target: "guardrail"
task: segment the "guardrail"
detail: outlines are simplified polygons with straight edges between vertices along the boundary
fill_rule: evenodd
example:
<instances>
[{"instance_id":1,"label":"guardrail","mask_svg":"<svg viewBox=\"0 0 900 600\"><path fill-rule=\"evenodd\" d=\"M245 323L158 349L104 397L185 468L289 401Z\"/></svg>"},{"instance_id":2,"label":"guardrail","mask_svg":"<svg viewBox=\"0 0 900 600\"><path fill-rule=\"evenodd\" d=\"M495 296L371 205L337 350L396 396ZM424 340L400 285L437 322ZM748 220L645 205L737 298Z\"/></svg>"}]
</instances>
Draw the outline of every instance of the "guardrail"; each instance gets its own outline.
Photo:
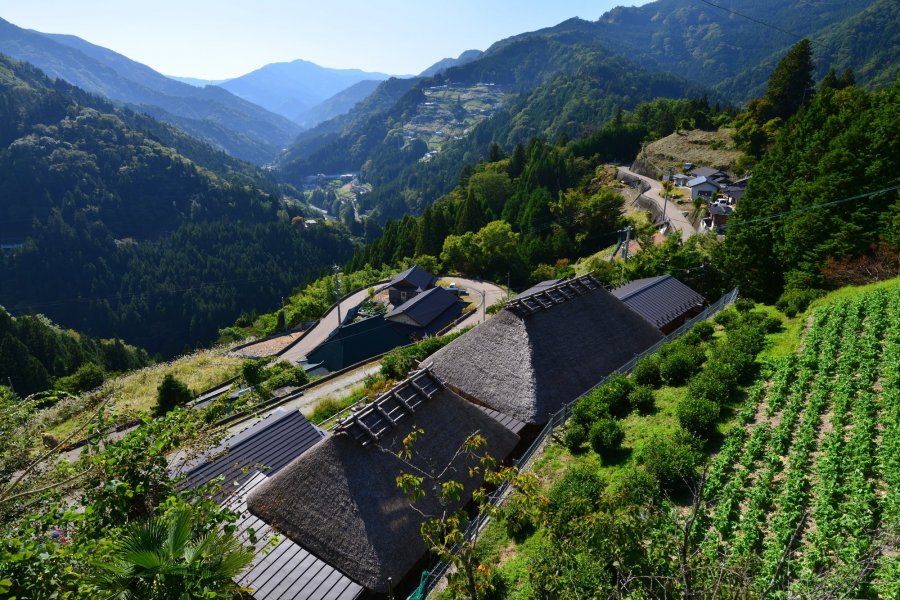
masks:
<instances>
[{"instance_id":1,"label":"guardrail","mask_svg":"<svg viewBox=\"0 0 900 600\"><path fill-rule=\"evenodd\" d=\"M734 288L713 304L653 345L605 376L591 388L564 406L552 416L533 442L513 463L521 472L527 471L532 467L531 460L553 433L555 429L566 422L571 414L573 406L582 398L601 386L611 377L618 374L626 374L631 372L638 360L657 351L661 346L678 338L685 333L696 323L710 318L735 302L739 294L739 288ZM422 584L407 600L412 600L414 596L424 598L433 590L436 585L447 573L451 567L450 562L441 562L434 566ZM480 512L469 524L465 532L465 538L470 539L487 524L488 517L484 512ZM504 483L489 496L489 504L496 506L502 504L511 492L509 484ZM454 554L458 552L458 547L452 550Z\"/></svg>"}]
</instances>

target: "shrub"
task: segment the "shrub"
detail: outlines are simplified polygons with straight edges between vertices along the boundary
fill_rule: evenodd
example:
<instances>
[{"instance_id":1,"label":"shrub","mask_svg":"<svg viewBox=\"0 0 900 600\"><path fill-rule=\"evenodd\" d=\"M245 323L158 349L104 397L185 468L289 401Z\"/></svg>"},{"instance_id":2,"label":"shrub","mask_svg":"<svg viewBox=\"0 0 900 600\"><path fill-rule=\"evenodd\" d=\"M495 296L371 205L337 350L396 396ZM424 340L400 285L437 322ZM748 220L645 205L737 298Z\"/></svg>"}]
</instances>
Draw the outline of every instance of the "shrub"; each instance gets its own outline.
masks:
<instances>
[{"instance_id":1,"label":"shrub","mask_svg":"<svg viewBox=\"0 0 900 600\"><path fill-rule=\"evenodd\" d=\"M683 347L676 350L661 360L660 365L660 374L662 379L667 385L676 386L682 385L694 374L701 368L705 360L705 354L702 349L698 348Z\"/></svg>"},{"instance_id":2,"label":"shrub","mask_svg":"<svg viewBox=\"0 0 900 600\"><path fill-rule=\"evenodd\" d=\"M654 354L640 359L636 364L633 371L633 378L634 382L641 386L649 386L656 388L660 386L662 382L660 374L660 360L658 356Z\"/></svg>"},{"instance_id":3,"label":"shrub","mask_svg":"<svg viewBox=\"0 0 900 600\"><path fill-rule=\"evenodd\" d=\"M59 378L56 382L56 387L73 394L94 389L102 385L105 379L105 374L102 368L93 362L89 362L80 366L74 374Z\"/></svg>"},{"instance_id":4,"label":"shrub","mask_svg":"<svg viewBox=\"0 0 900 600\"><path fill-rule=\"evenodd\" d=\"M567 427L564 436L564 443L566 447L571 453L575 454L581 451L584 443L588 440L588 431L583 424L572 420Z\"/></svg>"},{"instance_id":5,"label":"shrub","mask_svg":"<svg viewBox=\"0 0 900 600\"><path fill-rule=\"evenodd\" d=\"M662 488L667 491L674 491L681 488L685 481L695 476L697 467L703 462L702 441L686 430L679 430L673 434L657 434L649 438L636 450L635 457L637 464L644 466L648 472L656 478Z\"/></svg>"},{"instance_id":6,"label":"shrub","mask_svg":"<svg viewBox=\"0 0 900 600\"><path fill-rule=\"evenodd\" d=\"M598 473L588 467L575 467L567 470L565 475L549 490L547 508L548 524L553 531L560 533L568 531L570 527L577 527L577 521L592 514L598 507L605 487L604 482Z\"/></svg>"},{"instance_id":7,"label":"shrub","mask_svg":"<svg viewBox=\"0 0 900 600\"><path fill-rule=\"evenodd\" d=\"M714 429L720 413L720 408L718 404L704 398L687 397L677 403L675 412L680 424L685 430L702 437L707 437Z\"/></svg>"},{"instance_id":8,"label":"shrub","mask_svg":"<svg viewBox=\"0 0 900 600\"><path fill-rule=\"evenodd\" d=\"M309 382L309 378L305 371L300 367L286 361L280 361L264 371L265 381L263 385L265 392L270 393L277 388L288 386L302 386Z\"/></svg>"},{"instance_id":9,"label":"shrub","mask_svg":"<svg viewBox=\"0 0 900 600\"><path fill-rule=\"evenodd\" d=\"M784 313L787 317L793 317L807 308L811 302L824 294L824 290L803 288L788 288L782 294L776 302L775 306Z\"/></svg>"},{"instance_id":10,"label":"shrub","mask_svg":"<svg viewBox=\"0 0 900 600\"><path fill-rule=\"evenodd\" d=\"M700 321L693 326L691 331L700 337L703 341L707 341L712 338L715 331L714 325L708 321Z\"/></svg>"},{"instance_id":11,"label":"shrub","mask_svg":"<svg viewBox=\"0 0 900 600\"><path fill-rule=\"evenodd\" d=\"M734 304L734 308L740 313L745 313L750 311L754 309L756 305L752 300L745 298L739 298Z\"/></svg>"},{"instance_id":12,"label":"shrub","mask_svg":"<svg viewBox=\"0 0 900 600\"><path fill-rule=\"evenodd\" d=\"M342 410L346 405L340 400L330 397L326 397L317 403L313 411L310 416L310 423L319 424L333 416Z\"/></svg>"},{"instance_id":13,"label":"shrub","mask_svg":"<svg viewBox=\"0 0 900 600\"><path fill-rule=\"evenodd\" d=\"M185 384L169 373L165 375L162 381L157 388L157 403L155 409L156 416L160 416L165 414L177 407L185 404L192 400L193 395Z\"/></svg>"},{"instance_id":14,"label":"shrub","mask_svg":"<svg viewBox=\"0 0 900 600\"><path fill-rule=\"evenodd\" d=\"M736 372L732 365L726 364L720 369L718 365L714 367L710 366L703 370L688 382L688 396L693 399L702 399L721 405L728 401L735 389L737 382ZM725 372L720 374L720 370Z\"/></svg>"},{"instance_id":15,"label":"shrub","mask_svg":"<svg viewBox=\"0 0 900 600\"><path fill-rule=\"evenodd\" d=\"M573 407L571 420L580 425L586 430L590 428L594 422L609 415L609 406L603 398L596 394L592 393L585 396L578 400Z\"/></svg>"},{"instance_id":16,"label":"shrub","mask_svg":"<svg viewBox=\"0 0 900 600\"><path fill-rule=\"evenodd\" d=\"M611 477L607 494L612 505L619 506L642 506L653 503L659 498L659 482L645 467L641 466L630 465L614 473Z\"/></svg>"},{"instance_id":17,"label":"shrub","mask_svg":"<svg viewBox=\"0 0 900 600\"><path fill-rule=\"evenodd\" d=\"M625 375L617 374L608 378L604 384L592 392L591 395L595 396L608 407L609 412L614 415L623 416L627 414L628 410L627 398L632 388L632 383Z\"/></svg>"},{"instance_id":18,"label":"shrub","mask_svg":"<svg viewBox=\"0 0 900 600\"><path fill-rule=\"evenodd\" d=\"M398 380L402 380L423 360L448 344L463 333L458 332L444 336L428 338L414 344L392 350L385 355L381 364L381 374L387 378Z\"/></svg>"},{"instance_id":19,"label":"shrub","mask_svg":"<svg viewBox=\"0 0 900 600\"><path fill-rule=\"evenodd\" d=\"M714 317L713 321L727 330L739 321L739 315L734 309L730 308L720 312Z\"/></svg>"},{"instance_id":20,"label":"shrub","mask_svg":"<svg viewBox=\"0 0 900 600\"><path fill-rule=\"evenodd\" d=\"M633 388L628 397L628 403L631 409L637 411L643 415L651 414L654 410L655 406L653 387L641 385Z\"/></svg>"},{"instance_id":21,"label":"shrub","mask_svg":"<svg viewBox=\"0 0 900 600\"><path fill-rule=\"evenodd\" d=\"M608 454L619 449L624 438L624 431L617 419L610 417L606 417L595 422L592 426L589 433L589 439L592 449L600 455Z\"/></svg>"}]
</instances>

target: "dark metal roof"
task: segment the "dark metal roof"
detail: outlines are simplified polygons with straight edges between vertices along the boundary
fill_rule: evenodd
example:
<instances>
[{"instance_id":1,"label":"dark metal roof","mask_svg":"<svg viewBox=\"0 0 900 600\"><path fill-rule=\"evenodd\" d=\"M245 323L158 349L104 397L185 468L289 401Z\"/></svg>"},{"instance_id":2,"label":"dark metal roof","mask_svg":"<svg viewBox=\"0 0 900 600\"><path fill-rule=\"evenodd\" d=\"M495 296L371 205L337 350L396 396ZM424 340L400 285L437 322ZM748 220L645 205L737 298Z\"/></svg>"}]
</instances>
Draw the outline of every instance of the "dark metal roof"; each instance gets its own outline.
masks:
<instances>
[{"instance_id":1,"label":"dark metal roof","mask_svg":"<svg viewBox=\"0 0 900 600\"><path fill-rule=\"evenodd\" d=\"M524 422L504 413L495 410L481 405L476 405L480 410L497 421L502 425L517 435L523 430L526 425Z\"/></svg>"},{"instance_id":2,"label":"dark metal roof","mask_svg":"<svg viewBox=\"0 0 900 600\"><path fill-rule=\"evenodd\" d=\"M430 273L417 266L414 266L395 276L390 282L389 287L411 287L423 291L432 287L436 284L437 278Z\"/></svg>"},{"instance_id":3,"label":"dark metal roof","mask_svg":"<svg viewBox=\"0 0 900 600\"><path fill-rule=\"evenodd\" d=\"M188 476L179 484L184 488L194 488L207 483L220 475L224 476L221 490L216 496L222 498L227 496L237 487L250 479L255 472L263 471L268 474L273 474L321 440L326 434L314 426L297 410L277 409L252 426L225 440L219 445L191 463L186 470Z\"/></svg>"},{"instance_id":4,"label":"dark metal roof","mask_svg":"<svg viewBox=\"0 0 900 600\"><path fill-rule=\"evenodd\" d=\"M458 304L460 312L465 304L454 295L441 287L435 287L408 300L394 309L384 317L389 320L402 315L414 321L421 327L427 327L440 316L454 306Z\"/></svg>"},{"instance_id":5,"label":"dark metal roof","mask_svg":"<svg viewBox=\"0 0 900 600\"><path fill-rule=\"evenodd\" d=\"M250 566L234 580L241 586L251 588L254 600L355 600L365 591L362 586L334 567L314 555L284 535L273 548L269 545L271 536L277 533L264 521L249 512L246 501L247 495L267 479L263 474L257 471L237 490L225 506L239 515L236 524L236 536L246 545L253 545L250 540L251 528L257 540L255 545L257 549L267 548L268 552L258 552Z\"/></svg>"},{"instance_id":6,"label":"dark metal roof","mask_svg":"<svg viewBox=\"0 0 900 600\"><path fill-rule=\"evenodd\" d=\"M636 280L615 289L611 293L618 298L632 310L656 327L661 328L693 308L704 304L705 300L702 296L671 275Z\"/></svg>"},{"instance_id":7,"label":"dark metal roof","mask_svg":"<svg viewBox=\"0 0 900 600\"><path fill-rule=\"evenodd\" d=\"M703 177L710 178L717 175L725 175L721 170L710 167L697 167L692 170L691 173L695 178Z\"/></svg>"}]
</instances>

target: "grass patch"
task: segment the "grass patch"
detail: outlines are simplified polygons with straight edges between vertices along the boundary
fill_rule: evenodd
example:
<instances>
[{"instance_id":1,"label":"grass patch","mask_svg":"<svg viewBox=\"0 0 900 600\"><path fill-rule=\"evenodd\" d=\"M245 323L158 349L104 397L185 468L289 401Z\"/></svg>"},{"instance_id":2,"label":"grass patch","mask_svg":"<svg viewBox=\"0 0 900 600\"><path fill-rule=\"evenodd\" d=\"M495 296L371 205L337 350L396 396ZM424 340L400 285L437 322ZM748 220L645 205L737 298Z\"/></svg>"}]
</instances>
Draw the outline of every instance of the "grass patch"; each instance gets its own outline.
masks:
<instances>
[{"instance_id":1,"label":"grass patch","mask_svg":"<svg viewBox=\"0 0 900 600\"><path fill-rule=\"evenodd\" d=\"M156 403L157 388L165 375L170 373L185 384L195 394L212 387L238 374L243 360L239 358L225 355L226 347L219 347L208 350L203 350L174 360L141 369L113 378L105 382L98 392L93 392L90 397L79 398L80 407L73 411L70 406L53 407L47 410L43 416L45 431L61 439L76 429L91 415L99 399L111 398L111 404L123 420L151 412Z\"/></svg>"},{"instance_id":2,"label":"grass patch","mask_svg":"<svg viewBox=\"0 0 900 600\"><path fill-rule=\"evenodd\" d=\"M350 394L342 398L337 398L329 396L319 401L314 407L308 418L313 424L325 426L330 424L329 421L338 413L348 407L358 402L363 398L367 396L367 392L365 386L361 386L352 390Z\"/></svg>"}]
</instances>

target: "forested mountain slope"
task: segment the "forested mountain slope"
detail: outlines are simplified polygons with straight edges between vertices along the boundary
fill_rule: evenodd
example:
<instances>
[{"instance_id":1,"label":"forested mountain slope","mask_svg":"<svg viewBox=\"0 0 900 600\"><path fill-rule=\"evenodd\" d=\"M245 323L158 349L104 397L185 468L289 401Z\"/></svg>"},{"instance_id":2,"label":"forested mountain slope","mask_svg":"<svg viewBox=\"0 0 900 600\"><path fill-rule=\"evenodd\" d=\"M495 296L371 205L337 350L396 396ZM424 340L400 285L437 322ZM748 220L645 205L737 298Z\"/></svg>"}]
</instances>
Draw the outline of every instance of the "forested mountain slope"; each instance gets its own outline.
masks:
<instances>
[{"instance_id":1,"label":"forested mountain slope","mask_svg":"<svg viewBox=\"0 0 900 600\"><path fill-rule=\"evenodd\" d=\"M238 97L219 87L211 86L200 88L176 81L126 57L73 36L63 35L49 35L20 28L0 18L0 52L36 65L51 77L63 79L86 90L132 106L157 118L176 125L191 134L239 158L259 164L272 160L300 129L295 123Z\"/></svg>"},{"instance_id":2,"label":"forested mountain slope","mask_svg":"<svg viewBox=\"0 0 900 600\"><path fill-rule=\"evenodd\" d=\"M245 166L246 175L228 168L228 159L213 167L230 175L227 180L200 166L159 142L154 132L170 131L158 124L147 133L128 124L146 122L61 81L52 82L32 66L0 56L0 235L20 247L1 256L0 303L14 313L41 311L63 325L106 337L120 337L153 351L168 354L214 339L219 324L233 320L242 311L266 307L295 285L315 275L327 264L348 257L351 247L344 234L328 226L307 231L286 222L300 207L284 205L274 185L265 191L255 183L267 181ZM180 141L201 156L216 157L215 153L198 142Z\"/></svg>"}]
</instances>

